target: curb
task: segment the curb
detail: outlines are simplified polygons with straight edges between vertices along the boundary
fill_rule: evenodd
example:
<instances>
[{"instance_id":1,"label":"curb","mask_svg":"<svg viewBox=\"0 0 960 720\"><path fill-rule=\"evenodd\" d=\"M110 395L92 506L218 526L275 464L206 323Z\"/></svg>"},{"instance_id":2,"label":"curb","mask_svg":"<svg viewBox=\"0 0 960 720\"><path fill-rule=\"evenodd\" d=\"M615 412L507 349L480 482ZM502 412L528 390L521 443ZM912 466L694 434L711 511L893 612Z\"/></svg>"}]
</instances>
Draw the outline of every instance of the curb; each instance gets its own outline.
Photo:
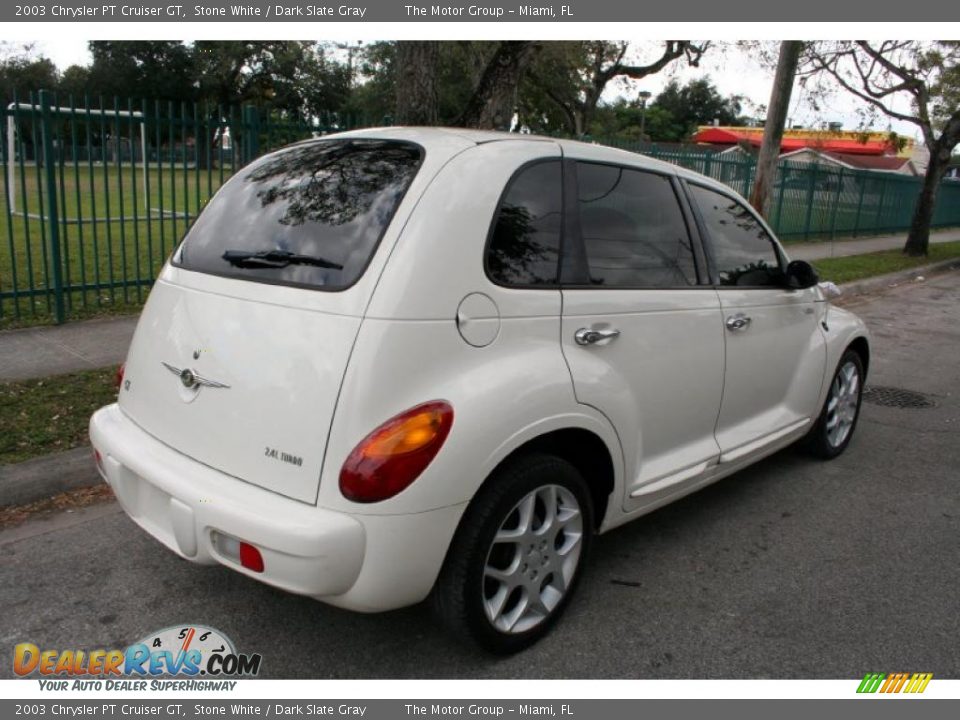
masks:
<instances>
[{"instance_id":1,"label":"curb","mask_svg":"<svg viewBox=\"0 0 960 720\"><path fill-rule=\"evenodd\" d=\"M90 455L90 447L86 445L69 451L43 456L19 463L8 465L0 465L0 506L27 504L69 490L96 485L102 482ZM840 285L843 295L833 301L841 305L845 300L897 286L905 282L912 282L918 276L960 268L960 258L953 259Z\"/></svg>"},{"instance_id":2,"label":"curb","mask_svg":"<svg viewBox=\"0 0 960 720\"><path fill-rule=\"evenodd\" d=\"M65 491L96 485L102 482L91 457L91 450L88 444L68 451L42 456L18 463L0 466L0 506L21 505L44 499Z\"/></svg>"}]
</instances>

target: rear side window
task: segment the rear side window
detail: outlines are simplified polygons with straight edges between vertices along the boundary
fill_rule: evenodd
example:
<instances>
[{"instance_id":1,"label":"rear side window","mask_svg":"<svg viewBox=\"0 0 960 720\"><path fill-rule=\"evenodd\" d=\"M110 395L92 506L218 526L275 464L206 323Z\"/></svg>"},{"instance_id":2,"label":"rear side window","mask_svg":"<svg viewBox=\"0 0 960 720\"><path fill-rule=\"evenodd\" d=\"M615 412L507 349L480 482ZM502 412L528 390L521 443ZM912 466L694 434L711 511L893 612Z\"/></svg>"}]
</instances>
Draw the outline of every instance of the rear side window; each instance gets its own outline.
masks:
<instances>
[{"instance_id":1,"label":"rear side window","mask_svg":"<svg viewBox=\"0 0 960 720\"><path fill-rule=\"evenodd\" d=\"M268 155L240 171L221 188L191 227L174 261L186 269L262 282L310 287L326 290L341 290L355 283L363 273L402 198L422 163L422 149L409 143L371 140L335 140L304 144Z\"/></svg>"},{"instance_id":2,"label":"rear side window","mask_svg":"<svg viewBox=\"0 0 960 720\"><path fill-rule=\"evenodd\" d=\"M560 241L563 218L562 207L562 174L560 161L551 160L528 166L515 175L507 189L495 218L486 258L487 273L494 282L509 286L555 285L557 281Z\"/></svg>"},{"instance_id":3,"label":"rear side window","mask_svg":"<svg viewBox=\"0 0 960 720\"><path fill-rule=\"evenodd\" d=\"M724 286L761 287L782 285L782 275L779 256L771 238L754 214L743 204L721 193L696 185L690 184L691 194L699 209L708 234L708 248L712 256L719 284Z\"/></svg>"},{"instance_id":4,"label":"rear side window","mask_svg":"<svg viewBox=\"0 0 960 720\"><path fill-rule=\"evenodd\" d=\"M669 179L660 175L621 167L588 163L577 163L578 204L580 225L591 284L607 288L648 288L681 287L697 284L697 276L690 238L677 197Z\"/></svg>"}]
</instances>

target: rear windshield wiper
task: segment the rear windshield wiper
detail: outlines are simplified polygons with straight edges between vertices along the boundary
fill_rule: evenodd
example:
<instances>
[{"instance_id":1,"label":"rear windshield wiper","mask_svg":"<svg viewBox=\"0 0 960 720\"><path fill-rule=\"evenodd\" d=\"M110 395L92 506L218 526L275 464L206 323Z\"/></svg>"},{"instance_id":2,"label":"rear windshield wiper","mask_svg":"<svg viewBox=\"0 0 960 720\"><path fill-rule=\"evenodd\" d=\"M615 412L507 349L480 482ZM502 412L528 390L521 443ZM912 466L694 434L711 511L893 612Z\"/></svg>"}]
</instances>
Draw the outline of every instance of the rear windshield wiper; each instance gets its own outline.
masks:
<instances>
[{"instance_id":1,"label":"rear windshield wiper","mask_svg":"<svg viewBox=\"0 0 960 720\"><path fill-rule=\"evenodd\" d=\"M224 252L221 257L234 266L245 268L282 268L292 265L311 265L323 268L342 270L343 266L320 257L293 253L288 251L276 249L264 251L252 251L230 250Z\"/></svg>"}]
</instances>

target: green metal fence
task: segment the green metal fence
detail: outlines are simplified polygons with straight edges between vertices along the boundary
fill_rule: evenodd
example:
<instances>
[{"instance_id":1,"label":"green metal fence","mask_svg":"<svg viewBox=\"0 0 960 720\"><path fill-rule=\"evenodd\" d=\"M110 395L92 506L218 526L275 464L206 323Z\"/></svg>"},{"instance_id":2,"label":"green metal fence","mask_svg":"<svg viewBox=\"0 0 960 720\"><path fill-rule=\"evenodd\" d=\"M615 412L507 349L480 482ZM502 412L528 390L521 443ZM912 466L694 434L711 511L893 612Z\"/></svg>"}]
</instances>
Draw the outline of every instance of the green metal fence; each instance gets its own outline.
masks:
<instances>
[{"instance_id":1,"label":"green metal fence","mask_svg":"<svg viewBox=\"0 0 960 720\"><path fill-rule=\"evenodd\" d=\"M311 121L262 114L255 109L152 101L61 97L42 91L3 108L2 185L0 247L0 327L18 323L57 322L141 303L163 264L206 201L239 167L266 151L295 141L349 127L352 123L332 115Z\"/></svg>"},{"instance_id":2,"label":"green metal fence","mask_svg":"<svg viewBox=\"0 0 960 720\"><path fill-rule=\"evenodd\" d=\"M309 121L263 113L254 108L86 97L81 100L40 91L3 108L2 173L0 251L0 327L84 317L140 304L163 264L206 201L238 168L261 154L294 141L371 123L332 114ZM920 183L918 178L783 162L775 184L770 224L786 240L884 233L906 230ZM604 141L702 172L747 195L755 175L755 159L744 154L660 149L613 140ZM943 183L934 225L960 225L960 183Z\"/></svg>"}]
</instances>

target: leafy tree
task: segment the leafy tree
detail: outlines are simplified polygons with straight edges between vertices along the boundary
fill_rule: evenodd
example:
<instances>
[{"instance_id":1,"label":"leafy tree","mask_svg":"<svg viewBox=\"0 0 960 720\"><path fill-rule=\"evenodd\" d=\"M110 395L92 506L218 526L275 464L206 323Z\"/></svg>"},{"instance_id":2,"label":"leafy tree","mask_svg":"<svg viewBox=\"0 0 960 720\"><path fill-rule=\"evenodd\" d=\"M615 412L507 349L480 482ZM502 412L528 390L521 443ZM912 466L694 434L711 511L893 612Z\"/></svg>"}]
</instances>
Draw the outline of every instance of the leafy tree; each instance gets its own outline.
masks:
<instances>
[{"instance_id":1,"label":"leafy tree","mask_svg":"<svg viewBox=\"0 0 960 720\"><path fill-rule=\"evenodd\" d=\"M654 104L647 104L645 109L640 101L636 99L617 98L613 103L598 105L588 130L590 135L597 138L616 137L640 141L664 142L671 141L683 136L683 129L669 111Z\"/></svg>"},{"instance_id":2,"label":"leafy tree","mask_svg":"<svg viewBox=\"0 0 960 720\"><path fill-rule=\"evenodd\" d=\"M395 99L394 73L396 61L397 42L383 42L372 43L357 49L350 92L341 109L347 114L364 117L370 122L387 125L394 123Z\"/></svg>"},{"instance_id":3,"label":"leafy tree","mask_svg":"<svg viewBox=\"0 0 960 720\"><path fill-rule=\"evenodd\" d=\"M670 81L664 89L655 99L650 108L665 111L673 121L672 126L663 129L670 135L657 138L658 140L679 142L688 139L696 130L698 126L711 124L716 120L722 125L735 125L741 121L743 97L738 95L723 97L708 77L693 80L682 86L675 79Z\"/></svg>"},{"instance_id":4,"label":"leafy tree","mask_svg":"<svg viewBox=\"0 0 960 720\"><path fill-rule=\"evenodd\" d=\"M841 41L819 42L808 45L801 61L801 73L807 80L814 79L814 88L825 93L824 81L835 83L864 102L869 110L867 122L880 114L915 125L919 128L930 156L922 187L915 206L910 230L903 250L907 255L922 256L928 253L929 234L939 188L954 149L960 144L960 41L919 41L889 40L880 42L860 41ZM910 108L904 109L894 101L902 96L910 99Z\"/></svg>"},{"instance_id":5,"label":"leafy tree","mask_svg":"<svg viewBox=\"0 0 960 720\"><path fill-rule=\"evenodd\" d=\"M593 136L616 136L656 142L682 142L688 140L698 126L711 123L716 120L725 125L740 124L743 120L741 114L743 97L735 95L728 97L722 96L708 78L693 80L682 86L675 80L671 80L653 102L647 104L645 110L641 99L631 100L620 98L610 105L598 105L589 129Z\"/></svg>"},{"instance_id":6,"label":"leafy tree","mask_svg":"<svg viewBox=\"0 0 960 720\"><path fill-rule=\"evenodd\" d=\"M385 115L398 124L429 124L508 128L515 111L517 88L528 60L540 43L513 41L496 42L488 41L401 41L376 43L366 48L360 66L364 81L355 87L347 104L352 111L376 118Z\"/></svg>"},{"instance_id":7,"label":"leafy tree","mask_svg":"<svg viewBox=\"0 0 960 720\"><path fill-rule=\"evenodd\" d=\"M194 99L195 94L191 48L180 41L91 41L89 47L93 60L89 70L87 86L95 97L90 99L93 105L99 106L101 97L107 108L112 107L113 97L138 100L142 98L182 101Z\"/></svg>"},{"instance_id":8,"label":"leafy tree","mask_svg":"<svg viewBox=\"0 0 960 720\"><path fill-rule=\"evenodd\" d=\"M88 66L72 65L61 73L57 87L57 91L61 98L73 97L74 103L82 107L84 97L92 93L93 89L91 85L91 71Z\"/></svg>"},{"instance_id":9,"label":"leafy tree","mask_svg":"<svg viewBox=\"0 0 960 720\"><path fill-rule=\"evenodd\" d=\"M49 59L35 54L33 46L29 44L18 45L8 44L0 48L0 96L5 107L15 100L23 102L37 101L36 92L42 89L54 89L57 78L56 66ZM40 139L34 137L34 125L29 122L21 122L17 131L26 149L27 157L34 157L34 149Z\"/></svg>"},{"instance_id":10,"label":"leafy tree","mask_svg":"<svg viewBox=\"0 0 960 720\"><path fill-rule=\"evenodd\" d=\"M665 41L657 56L647 63L637 64L627 61L630 45L626 42L587 41L569 41L545 43L536 61L530 69L521 92L521 122L531 129L550 132L563 131L581 137L589 126L604 91L609 83L617 78L640 79L659 72L683 58L692 66L696 66L711 43L697 43L687 40Z\"/></svg>"},{"instance_id":11,"label":"leafy tree","mask_svg":"<svg viewBox=\"0 0 960 720\"><path fill-rule=\"evenodd\" d=\"M57 81L57 72L54 63L47 58L35 55L31 45L5 47L0 58L0 90L4 107L13 101L15 96L21 102L28 101L30 93L43 89L55 89Z\"/></svg>"}]
</instances>

